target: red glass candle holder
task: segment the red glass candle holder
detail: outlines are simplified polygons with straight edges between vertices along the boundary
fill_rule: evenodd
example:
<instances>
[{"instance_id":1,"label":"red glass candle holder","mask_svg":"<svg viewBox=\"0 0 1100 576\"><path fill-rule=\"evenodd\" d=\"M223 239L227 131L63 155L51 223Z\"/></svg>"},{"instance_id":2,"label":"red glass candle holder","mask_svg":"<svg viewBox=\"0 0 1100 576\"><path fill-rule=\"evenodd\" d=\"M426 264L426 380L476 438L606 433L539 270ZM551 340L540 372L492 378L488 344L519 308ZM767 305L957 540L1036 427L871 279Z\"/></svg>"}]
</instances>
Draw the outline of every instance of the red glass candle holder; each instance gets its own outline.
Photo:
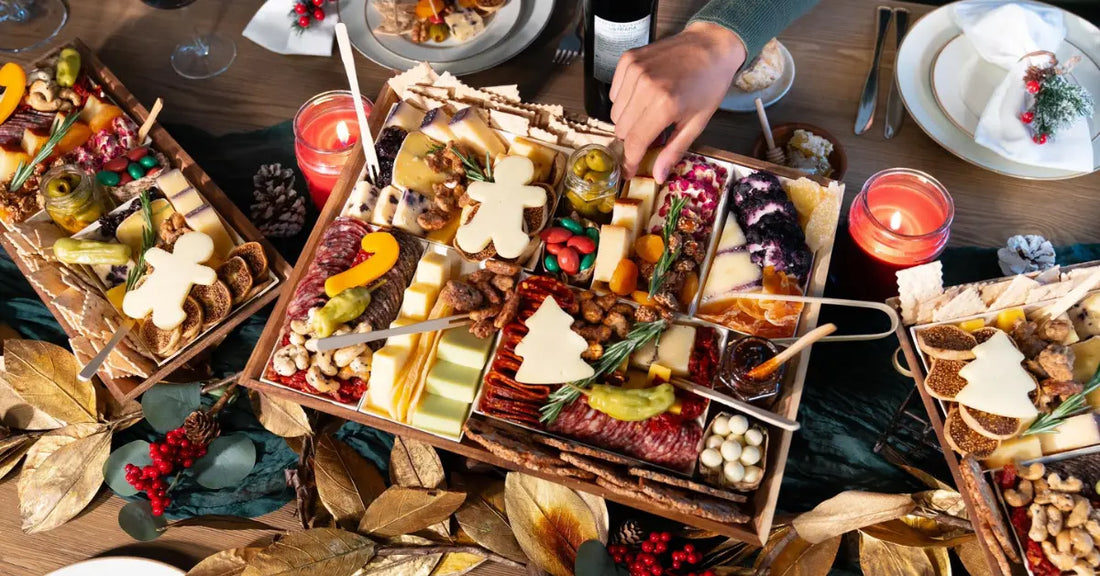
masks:
<instances>
[{"instance_id":1,"label":"red glass candle holder","mask_svg":"<svg viewBox=\"0 0 1100 576\"><path fill-rule=\"evenodd\" d=\"M320 93L301 106L294 119L295 152L298 165L304 176L312 199L318 209L322 209L336 183L339 173L351 155L353 147L360 137L360 133L351 93L345 89ZM368 116L373 106L368 98L362 97L363 103Z\"/></svg>"},{"instance_id":2,"label":"red glass candle holder","mask_svg":"<svg viewBox=\"0 0 1100 576\"><path fill-rule=\"evenodd\" d=\"M936 259L946 246L954 213L953 201L944 186L928 174L916 170L896 168L880 172L870 177L851 205L849 216L849 232L855 244L872 257L893 266L906 267L922 264Z\"/></svg>"}]
</instances>

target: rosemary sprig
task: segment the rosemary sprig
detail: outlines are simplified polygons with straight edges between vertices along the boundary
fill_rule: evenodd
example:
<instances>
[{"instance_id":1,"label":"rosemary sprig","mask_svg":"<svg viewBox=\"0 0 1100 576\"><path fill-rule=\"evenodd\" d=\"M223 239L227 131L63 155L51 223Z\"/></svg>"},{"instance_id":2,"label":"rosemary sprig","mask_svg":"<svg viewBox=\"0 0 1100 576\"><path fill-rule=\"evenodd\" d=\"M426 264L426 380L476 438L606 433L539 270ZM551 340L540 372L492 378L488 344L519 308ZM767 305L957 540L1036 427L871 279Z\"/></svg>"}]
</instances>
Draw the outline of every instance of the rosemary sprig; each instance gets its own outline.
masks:
<instances>
[{"instance_id":1,"label":"rosemary sprig","mask_svg":"<svg viewBox=\"0 0 1100 576\"><path fill-rule=\"evenodd\" d=\"M491 158L488 151L486 151L484 169L474 160L470 157L466 155L456 146L451 146L452 151L459 157L463 164L466 177L470 180L488 182L492 182L493 178L491 166ZM441 144L437 144L428 149L429 154L439 152L448 146Z\"/></svg>"},{"instance_id":2,"label":"rosemary sprig","mask_svg":"<svg viewBox=\"0 0 1100 576\"><path fill-rule=\"evenodd\" d=\"M135 257L135 264L129 273L126 282L126 291L133 290L138 281L144 273L145 265L145 252L154 246L156 238L156 233L154 229L152 208L148 189L140 194L139 200L143 217L143 231L141 248L139 252Z\"/></svg>"},{"instance_id":3,"label":"rosemary sprig","mask_svg":"<svg viewBox=\"0 0 1100 576\"><path fill-rule=\"evenodd\" d=\"M672 266L679 257L682 250L681 246L672 251L670 240L678 225L681 214L688 201L686 197L678 196L671 200L669 212L662 230L662 237L664 241L664 251L654 267L649 286L649 296L653 297L662 287Z\"/></svg>"},{"instance_id":4,"label":"rosemary sprig","mask_svg":"<svg viewBox=\"0 0 1100 576\"><path fill-rule=\"evenodd\" d=\"M17 165L10 187L11 192L18 191L33 174L35 167L49 158L55 147L79 118L78 114L72 113L59 122L56 118L51 127L50 137L42 146L28 165L21 160Z\"/></svg>"},{"instance_id":5,"label":"rosemary sprig","mask_svg":"<svg viewBox=\"0 0 1100 576\"><path fill-rule=\"evenodd\" d=\"M1070 396L1057 407L1050 412L1039 416L1032 423L1021 435L1022 436L1051 432L1071 417L1090 411L1091 407L1087 404L1087 396L1092 392L1100 388L1100 371L1099 369L1081 391Z\"/></svg>"},{"instance_id":6,"label":"rosemary sprig","mask_svg":"<svg viewBox=\"0 0 1100 576\"><path fill-rule=\"evenodd\" d=\"M593 367L595 371L593 376L561 387L549 395L548 401L540 410L540 421L545 424L549 424L556 420L563 408L581 396L590 385L616 369L636 351L655 339L668 327L668 322L662 319L651 322L640 322L635 324L624 340L608 345L603 354Z\"/></svg>"}]
</instances>

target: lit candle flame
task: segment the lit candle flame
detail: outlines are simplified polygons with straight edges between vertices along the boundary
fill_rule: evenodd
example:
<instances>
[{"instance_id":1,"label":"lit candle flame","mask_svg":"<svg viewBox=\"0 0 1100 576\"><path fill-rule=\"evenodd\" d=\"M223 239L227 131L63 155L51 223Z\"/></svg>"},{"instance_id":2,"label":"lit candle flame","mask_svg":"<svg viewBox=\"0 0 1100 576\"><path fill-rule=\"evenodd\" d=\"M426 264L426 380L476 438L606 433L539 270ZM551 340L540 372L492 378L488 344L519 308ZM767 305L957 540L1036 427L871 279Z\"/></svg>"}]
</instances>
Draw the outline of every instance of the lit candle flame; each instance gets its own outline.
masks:
<instances>
[{"instance_id":1,"label":"lit candle flame","mask_svg":"<svg viewBox=\"0 0 1100 576\"><path fill-rule=\"evenodd\" d=\"M896 231L900 229L902 222L902 217L900 211L895 210L891 216L889 222L889 226L892 230Z\"/></svg>"},{"instance_id":2,"label":"lit candle flame","mask_svg":"<svg viewBox=\"0 0 1100 576\"><path fill-rule=\"evenodd\" d=\"M337 137L342 145L347 145L351 137L350 132L347 125L345 121L341 120L336 127L336 131Z\"/></svg>"}]
</instances>

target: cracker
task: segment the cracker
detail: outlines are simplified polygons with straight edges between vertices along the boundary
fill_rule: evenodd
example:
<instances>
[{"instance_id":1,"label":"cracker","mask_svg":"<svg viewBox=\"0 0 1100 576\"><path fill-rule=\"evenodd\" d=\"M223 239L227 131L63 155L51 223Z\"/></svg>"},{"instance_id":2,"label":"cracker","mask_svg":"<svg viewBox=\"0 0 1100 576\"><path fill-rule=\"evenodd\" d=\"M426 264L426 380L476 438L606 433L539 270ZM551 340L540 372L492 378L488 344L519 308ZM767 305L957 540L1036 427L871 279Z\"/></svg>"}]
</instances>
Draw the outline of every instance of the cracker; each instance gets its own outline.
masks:
<instances>
[{"instance_id":1,"label":"cracker","mask_svg":"<svg viewBox=\"0 0 1100 576\"><path fill-rule=\"evenodd\" d=\"M638 476L645 479L707 495L735 502L742 503L747 501L747 496L716 487L652 470L632 467L628 470L631 475Z\"/></svg>"},{"instance_id":2,"label":"cracker","mask_svg":"<svg viewBox=\"0 0 1100 576\"><path fill-rule=\"evenodd\" d=\"M61 271L61 266L55 263L46 262L39 269L28 274L27 278L29 282L52 300L56 298L68 287L62 280Z\"/></svg>"},{"instance_id":3,"label":"cracker","mask_svg":"<svg viewBox=\"0 0 1100 576\"><path fill-rule=\"evenodd\" d=\"M503 85L484 87L481 89L484 91L500 97L509 102L520 102L521 99L518 85L514 84Z\"/></svg>"},{"instance_id":4,"label":"cracker","mask_svg":"<svg viewBox=\"0 0 1100 576\"><path fill-rule=\"evenodd\" d=\"M1034 279L1041 284L1049 284L1060 281L1062 276L1061 271L1061 266L1056 265L1043 271L1036 275Z\"/></svg>"},{"instance_id":5,"label":"cracker","mask_svg":"<svg viewBox=\"0 0 1100 576\"><path fill-rule=\"evenodd\" d=\"M964 484L963 488L969 495L977 516L980 525L993 534L1000 548L1009 559L1016 563L1020 562L1010 530L1002 513L998 502L989 484L983 476L981 465L976 458L967 455L960 463L959 470Z\"/></svg>"},{"instance_id":6,"label":"cracker","mask_svg":"<svg viewBox=\"0 0 1100 576\"><path fill-rule=\"evenodd\" d=\"M917 321L918 310L922 302L943 293L942 270L942 264L939 260L930 263L898 271L896 274L903 319L906 324L911 324Z\"/></svg>"},{"instance_id":7,"label":"cracker","mask_svg":"<svg viewBox=\"0 0 1100 576\"><path fill-rule=\"evenodd\" d=\"M95 285L79 272L67 267L61 267L60 271L62 282L71 288L84 292L94 293L100 290Z\"/></svg>"},{"instance_id":8,"label":"cracker","mask_svg":"<svg viewBox=\"0 0 1100 576\"><path fill-rule=\"evenodd\" d=\"M597 458L614 464L625 465L632 465L637 463L637 461L620 455L586 445L549 436L540 435L536 435L534 440L548 446L564 451L571 452L585 456Z\"/></svg>"},{"instance_id":9,"label":"cracker","mask_svg":"<svg viewBox=\"0 0 1100 576\"><path fill-rule=\"evenodd\" d=\"M85 365L97 354L97 350L88 338L80 336L68 339L74 355L81 366Z\"/></svg>"},{"instance_id":10,"label":"cracker","mask_svg":"<svg viewBox=\"0 0 1100 576\"><path fill-rule=\"evenodd\" d=\"M704 518L718 522L739 524L748 522L751 518L740 509L735 503L685 491L681 489L643 479L641 479L641 491L647 496L681 513Z\"/></svg>"},{"instance_id":11,"label":"cracker","mask_svg":"<svg viewBox=\"0 0 1100 576\"><path fill-rule=\"evenodd\" d=\"M107 363L121 370L142 378L147 378L155 370L156 366L155 362L138 352L128 343L126 339L122 339L116 346L107 359Z\"/></svg>"},{"instance_id":12,"label":"cracker","mask_svg":"<svg viewBox=\"0 0 1100 576\"><path fill-rule=\"evenodd\" d=\"M493 109L489 109L489 127L522 136L526 136L530 128L531 122L528 118L515 114Z\"/></svg>"},{"instance_id":13,"label":"cracker","mask_svg":"<svg viewBox=\"0 0 1100 576\"><path fill-rule=\"evenodd\" d=\"M52 260L53 258L53 246L56 241L67 236L64 231L50 221L30 221L15 225L14 229L18 232L46 258Z\"/></svg>"},{"instance_id":14,"label":"cracker","mask_svg":"<svg viewBox=\"0 0 1100 576\"><path fill-rule=\"evenodd\" d=\"M618 484L613 481L603 477L597 476L594 481L598 486L602 487L612 493L630 498L638 499L640 488L637 484Z\"/></svg>"},{"instance_id":15,"label":"cracker","mask_svg":"<svg viewBox=\"0 0 1100 576\"><path fill-rule=\"evenodd\" d=\"M933 322L939 322L971 316L986 311L986 306L979 294L977 288L973 287L968 287L960 293L956 295L933 312Z\"/></svg>"},{"instance_id":16,"label":"cracker","mask_svg":"<svg viewBox=\"0 0 1100 576\"><path fill-rule=\"evenodd\" d=\"M559 457L564 461L582 470L592 473L595 477L604 479L609 482L624 486L629 485L630 479L621 468L609 464L603 461L593 459L570 452L562 452Z\"/></svg>"},{"instance_id":17,"label":"cracker","mask_svg":"<svg viewBox=\"0 0 1100 576\"><path fill-rule=\"evenodd\" d=\"M466 435L497 456L508 461L538 470L549 468L568 468L557 454L531 441L530 434L520 429L506 429L501 425L478 418L470 418L465 425Z\"/></svg>"},{"instance_id":18,"label":"cracker","mask_svg":"<svg viewBox=\"0 0 1100 576\"><path fill-rule=\"evenodd\" d=\"M1010 282L1003 292L987 307L990 311L1003 309L1024 304L1026 301L1029 293L1034 289L1039 287L1039 283L1034 280L1023 275L1017 275Z\"/></svg>"},{"instance_id":19,"label":"cracker","mask_svg":"<svg viewBox=\"0 0 1100 576\"><path fill-rule=\"evenodd\" d=\"M85 292L74 288L68 288L61 293L53 302L55 308L59 311L63 318L69 325L72 329L79 329L79 327Z\"/></svg>"},{"instance_id":20,"label":"cracker","mask_svg":"<svg viewBox=\"0 0 1100 576\"><path fill-rule=\"evenodd\" d=\"M407 99L409 93L408 88L415 85L432 85L439 76L436 73L427 62L421 62L412 68L389 79L388 84L400 98Z\"/></svg>"},{"instance_id":21,"label":"cracker","mask_svg":"<svg viewBox=\"0 0 1100 576\"><path fill-rule=\"evenodd\" d=\"M543 128L535 126L531 126L528 131L528 136L536 140L553 144L560 144L559 136L558 135Z\"/></svg>"},{"instance_id":22,"label":"cracker","mask_svg":"<svg viewBox=\"0 0 1100 576\"><path fill-rule=\"evenodd\" d=\"M1025 299L1025 304L1031 304L1051 300L1055 300L1067 294L1073 289L1074 283L1070 281L1059 282L1046 284L1033 288L1027 295Z\"/></svg>"},{"instance_id":23,"label":"cracker","mask_svg":"<svg viewBox=\"0 0 1100 576\"><path fill-rule=\"evenodd\" d=\"M86 293L84 300L82 310L83 323L89 331L97 333L108 339L112 337L116 328L121 324L120 318L116 310L106 299L95 293Z\"/></svg>"},{"instance_id":24,"label":"cracker","mask_svg":"<svg viewBox=\"0 0 1100 576\"><path fill-rule=\"evenodd\" d=\"M577 148L591 144L597 144L605 147L609 147L616 141L616 137L612 135L593 134L581 132L575 132L570 144Z\"/></svg>"},{"instance_id":25,"label":"cracker","mask_svg":"<svg viewBox=\"0 0 1100 576\"><path fill-rule=\"evenodd\" d=\"M452 89L459 86L464 86L465 84L460 80L448 71L446 71L437 76L431 85L437 87L449 88Z\"/></svg>"}]
</instances>

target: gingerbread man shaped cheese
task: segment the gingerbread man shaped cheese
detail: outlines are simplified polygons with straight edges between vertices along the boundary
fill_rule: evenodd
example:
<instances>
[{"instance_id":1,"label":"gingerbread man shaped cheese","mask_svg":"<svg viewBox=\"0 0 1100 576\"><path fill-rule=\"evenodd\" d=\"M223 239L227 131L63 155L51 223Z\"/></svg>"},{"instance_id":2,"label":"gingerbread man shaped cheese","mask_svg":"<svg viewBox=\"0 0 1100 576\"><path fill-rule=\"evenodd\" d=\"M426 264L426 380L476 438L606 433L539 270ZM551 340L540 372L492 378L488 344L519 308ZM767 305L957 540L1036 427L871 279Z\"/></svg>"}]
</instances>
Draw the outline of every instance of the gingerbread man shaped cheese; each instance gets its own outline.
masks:
<instances>
[{"instance_id":1,"label":"gingerbread man shaped cheese","mask_svg":"<svg viewBox=\"0 0 1100 576\"><path fill-rule=\"evenodd\" d=\"M528 185L535 175L534 164L529 158L518 156L507 156L498 162L493 171L495 182L471 182L467 189L468 196L479 204L473 218L459 227L455 237L456 246L469 253L476 253L484 249L492 242L498 256L505 259L518 258L531 240L524 228L524 209L546 206L546 193L542 187Z\"/></svg>"},{"instance_id":2,"label":"gingerbread man shaped cheese","mask_svg":"<svg viewBox=\"0 0 1100 576\"><path fill-rule=\"evenodd\" d=\"M209 235L194 231L185 234L176 240L172 254L154 246L145 252L145 261L154 268L139 287L126 293L123 302L123 312L133 319L143 319L151 312L154 325L163 330L171 330L183 322L187 316L182 307L193 284L208 286L216 281L216 272L211 268L203 265L214 253L214 244Z\"/></svg>"}]
</instances>

